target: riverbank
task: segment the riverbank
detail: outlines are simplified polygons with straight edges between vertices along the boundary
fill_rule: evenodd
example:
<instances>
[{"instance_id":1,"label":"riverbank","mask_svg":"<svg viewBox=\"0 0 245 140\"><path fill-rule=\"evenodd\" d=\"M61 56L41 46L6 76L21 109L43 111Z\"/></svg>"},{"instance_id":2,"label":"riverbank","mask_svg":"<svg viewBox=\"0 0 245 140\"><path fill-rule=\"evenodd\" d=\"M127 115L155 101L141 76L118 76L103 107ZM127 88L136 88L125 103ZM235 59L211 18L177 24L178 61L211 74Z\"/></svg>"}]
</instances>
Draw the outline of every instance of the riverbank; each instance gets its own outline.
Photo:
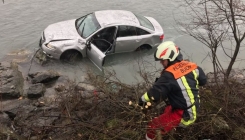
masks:
<instances>
[{"instance_id":1,"label":"riverbank","mask_svg":"<svg viewBox=\"0 0 245 140\"><path fill-rule=\"evenodd\" d=\"M142 111L139 107L129 106L128 101L137 101L140 96L151 86L154 78L148 73L140 70L140 74L145 80L135 85L130 85L122 83L115 76L115 72L111 71L102 76L97 75L88 70L86 75L79 83L56 71L47 69L29 72L24 71L19 67L27 66L31 66L30 61L20 61L22 59L17 59L18 61L2 61L0 67L1 84L0 119L0 139L29 139L33 140L54 139L88 139L92 140L99 139L120 139L124 140L135 139L143 139L145 133L147 121L161 113L161 110L154 109L154 103L152 109ZM245 138L244 122L245 114L245 110L243 101L245 100L244 76L235 70L232 79L227 85L217 84L213 83L212 73L208 73L208 84L200 90L201 108L196 123L187 128L177 128L163 138L195 140L193 139L235 139L239 140ZM220 77L220 84L223 78Z\"/></svg>"}]
</instances>

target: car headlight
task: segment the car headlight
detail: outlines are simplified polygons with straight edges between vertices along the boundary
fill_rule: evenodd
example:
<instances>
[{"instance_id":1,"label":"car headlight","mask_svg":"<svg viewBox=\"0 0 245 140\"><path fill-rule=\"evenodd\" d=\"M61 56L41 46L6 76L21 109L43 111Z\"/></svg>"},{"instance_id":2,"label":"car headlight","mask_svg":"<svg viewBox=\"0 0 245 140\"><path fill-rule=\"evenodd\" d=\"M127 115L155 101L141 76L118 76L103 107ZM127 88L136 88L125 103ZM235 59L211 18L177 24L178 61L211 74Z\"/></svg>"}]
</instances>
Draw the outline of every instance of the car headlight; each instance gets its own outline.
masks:
<instances>
[{"instance_id":1,"label":"car headlight","mask_svg":"<svg viewBox=\"0 0 245 140\"><path fill-rule=\"evenodd\" d=\"M57 48L49 43L45 46L48 48L51 49L55 49Z\"/></svg>"}]
</instances>

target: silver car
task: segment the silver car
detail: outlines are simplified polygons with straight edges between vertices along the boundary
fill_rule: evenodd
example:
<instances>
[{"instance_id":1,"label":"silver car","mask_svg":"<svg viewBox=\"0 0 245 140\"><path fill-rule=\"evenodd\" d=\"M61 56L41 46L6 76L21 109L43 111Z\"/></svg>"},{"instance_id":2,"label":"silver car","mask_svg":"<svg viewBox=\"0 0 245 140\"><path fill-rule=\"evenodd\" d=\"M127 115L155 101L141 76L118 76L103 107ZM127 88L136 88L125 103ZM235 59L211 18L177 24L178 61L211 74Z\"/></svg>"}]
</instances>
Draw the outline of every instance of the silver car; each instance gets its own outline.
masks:
<instances>
[{"instance_id":1,"label":"silver car","mask_svg":"<svg viewBox=\"0 0 245 140\"><path fill-rule=\"evenodd\" d=\"M121 10L105 10L101 11L96 11L79 18L60 22L49 25L43 32L39 44L45 54L51 58L71 60L80 53L84 57L88 57L95 65L101 69L103 65L106 55L118 53L136 51L144 49L150 49L159 45L163 41L164 35L163 30L161 26L154 18L145 16L137 15L129 11Z\"/></svg>"}]
</instances>

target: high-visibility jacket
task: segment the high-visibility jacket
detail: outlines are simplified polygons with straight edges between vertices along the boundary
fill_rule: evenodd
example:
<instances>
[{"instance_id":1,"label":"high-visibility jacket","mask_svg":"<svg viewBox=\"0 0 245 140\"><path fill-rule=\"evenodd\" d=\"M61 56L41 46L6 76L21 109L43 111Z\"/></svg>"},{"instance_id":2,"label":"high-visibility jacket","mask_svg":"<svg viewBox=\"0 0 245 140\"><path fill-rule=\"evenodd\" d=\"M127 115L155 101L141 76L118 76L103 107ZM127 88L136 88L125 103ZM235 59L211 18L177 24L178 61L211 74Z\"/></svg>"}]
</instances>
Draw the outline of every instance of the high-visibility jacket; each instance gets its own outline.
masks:
<instances>
[{"instance_id":1,"label":"high-visibility jacket","mask_svg":"<svg viewBox=\"0 0 245 140\"><path fill-rule=\"evenodd\" d=\"M144 96L145 100L148 101L152 100L156 102L162 100L162 99L166 100L168 98L169 101L173 109L181 109L185 110L183 115L183 119L181 120L181 124L188 125L196 120L196 112L199 107L200 100L199 99L199 86L202 86L206 84L206 77L202 69L194 63L186 61L181 61L173 64L169 66L162 72L161 76L148 91Z\"/></svg>"}]
</instances>

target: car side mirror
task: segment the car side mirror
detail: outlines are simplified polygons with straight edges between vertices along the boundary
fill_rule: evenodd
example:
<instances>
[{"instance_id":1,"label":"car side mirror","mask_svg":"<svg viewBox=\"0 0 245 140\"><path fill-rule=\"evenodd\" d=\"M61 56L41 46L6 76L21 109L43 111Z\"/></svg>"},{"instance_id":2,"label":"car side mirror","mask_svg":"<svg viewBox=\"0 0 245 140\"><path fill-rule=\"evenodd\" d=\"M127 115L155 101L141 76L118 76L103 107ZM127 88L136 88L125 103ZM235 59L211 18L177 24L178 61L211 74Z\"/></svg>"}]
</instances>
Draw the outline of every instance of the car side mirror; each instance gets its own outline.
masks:
<instances>
[{"instance_id":1,"label":"car side mirror","mask_svg":"<svg viewBox=\"0 0 245 140\"><path fill-rule=\"evenodd\" d=\"M89 45L88 44L87 49L91 50L91 46Z\"/></svg>"},{"instance_id":2,"label":"car side mirror","mask_svg":"<svg viewBox=\"0 0 245 140\"><path fill-rule=\"evenodd\" d=\"M86 43L86 45L87 49L91 50L91 41L89 39Z\"/></svg>"}]
</instances>

